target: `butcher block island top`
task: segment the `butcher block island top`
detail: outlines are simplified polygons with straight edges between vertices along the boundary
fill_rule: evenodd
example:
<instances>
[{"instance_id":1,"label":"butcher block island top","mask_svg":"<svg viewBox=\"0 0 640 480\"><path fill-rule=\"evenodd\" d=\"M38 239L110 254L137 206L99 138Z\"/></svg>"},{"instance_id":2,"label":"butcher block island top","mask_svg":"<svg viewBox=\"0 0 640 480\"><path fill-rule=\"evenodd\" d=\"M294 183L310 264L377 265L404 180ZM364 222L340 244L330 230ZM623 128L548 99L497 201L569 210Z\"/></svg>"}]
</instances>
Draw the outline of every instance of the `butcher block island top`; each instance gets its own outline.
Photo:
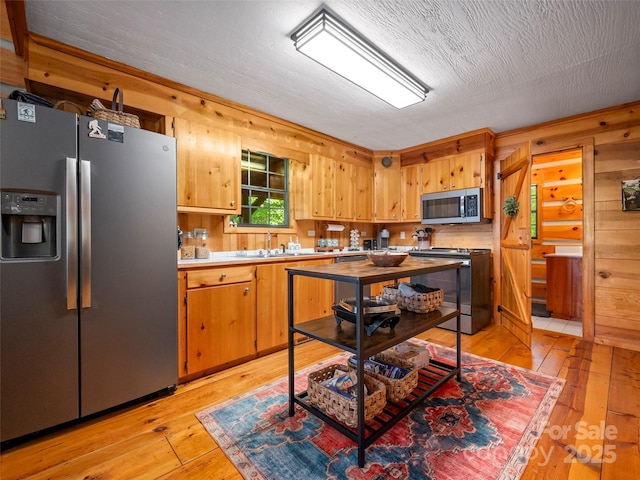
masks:
<instances>
[{"instance_id":1,"label":"butcher block island top","mask_svg":"<svg viewBox=\"0 0 640 480\"><path fill-rule=\"evenodd\" d=\"M308 276L365 285L417 275L431 273L459 267L462 262L410 257L399 266L389 267L378 267L368 260L313 266L287 267L289 271Z\"/></svg>"},{"instance_id":2,"label":"butcher block island top","mask_svg":"<svg viewBox=\"0 0 640 480\"><path fill-rule=\"evenodd\" d=\"M312 266L288 267L290 284L294 275L300 275L352 283L361 286L386 281L393 282L400 278L433 273L444 270L459 269L462 263L457 261L409 258L398 267L382 267L376 266L368 260ZM441 307L440 309L427 313L415 313L402 309L399 323L392 329L380 328L371 335L363 335L361 347L368 357L419 334L457 316L459 311L455 308ZM337 327L334 315L295 324L295 330L311 338L318 339L353 353L357 353L359 323L343 322ZM361 295L356 295L356 311L360 308Z\"/></svg>"}]
</instances>

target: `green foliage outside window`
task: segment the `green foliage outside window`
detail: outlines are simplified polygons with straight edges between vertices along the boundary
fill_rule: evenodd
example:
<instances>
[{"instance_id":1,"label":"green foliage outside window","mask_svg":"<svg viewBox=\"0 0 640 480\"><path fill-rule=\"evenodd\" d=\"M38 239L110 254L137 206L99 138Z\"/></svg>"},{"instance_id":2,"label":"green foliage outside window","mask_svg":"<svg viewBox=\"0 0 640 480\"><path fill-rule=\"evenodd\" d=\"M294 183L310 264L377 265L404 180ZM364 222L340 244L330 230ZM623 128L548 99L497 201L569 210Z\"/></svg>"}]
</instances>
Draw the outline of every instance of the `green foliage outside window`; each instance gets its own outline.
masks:
<instances>
[{"instance_id":1,"label":"green foliage outside window","mask_svg":"<svg viewBox=\"0 0 640 480\"><path fill-rule=\"evenodd\" d=\"M242 214L231 216L231 221L240 226L263 227L289 227L288 205L289 199L287 186L288 182L288 160L265 153L252 152L248 150L242 150Z\"/></svg>"}]
</instances>

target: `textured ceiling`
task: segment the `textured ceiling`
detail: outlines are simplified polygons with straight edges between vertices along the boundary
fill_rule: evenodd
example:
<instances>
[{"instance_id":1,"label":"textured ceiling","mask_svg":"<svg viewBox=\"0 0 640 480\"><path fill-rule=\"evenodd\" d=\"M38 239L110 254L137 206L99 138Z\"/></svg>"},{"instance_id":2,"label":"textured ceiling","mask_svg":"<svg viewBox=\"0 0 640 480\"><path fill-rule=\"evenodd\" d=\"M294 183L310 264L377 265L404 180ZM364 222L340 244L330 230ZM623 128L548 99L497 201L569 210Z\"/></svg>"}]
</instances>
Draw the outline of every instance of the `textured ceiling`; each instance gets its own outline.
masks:
<instances>
[{"instance_id":1,"label":"textured ceiling","mask_svg":"<svg viewBox=\"0 0 640 480\"><path fill-rule=\"evenodd\" d=\"M539 0L467 1L379 1L363 0L287 1L254 0L216 1L106 1L26 0L27 25L30 31L216 95L373 150L399 149L485 127L499 132L640 99L640 1ZM290 34L323 4L431 89L425 102L398 110L295 51Z\"/></svg>"}]
</instances>

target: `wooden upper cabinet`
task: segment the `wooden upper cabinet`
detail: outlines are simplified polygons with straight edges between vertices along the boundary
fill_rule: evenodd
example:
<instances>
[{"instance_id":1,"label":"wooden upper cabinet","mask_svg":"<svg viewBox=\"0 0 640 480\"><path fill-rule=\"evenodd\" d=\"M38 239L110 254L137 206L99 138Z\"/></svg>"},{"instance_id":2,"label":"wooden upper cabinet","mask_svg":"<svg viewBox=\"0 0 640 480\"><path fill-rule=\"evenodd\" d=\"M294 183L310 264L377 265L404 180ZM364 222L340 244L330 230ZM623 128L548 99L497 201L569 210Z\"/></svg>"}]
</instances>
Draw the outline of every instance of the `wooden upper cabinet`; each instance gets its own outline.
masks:
<instances>
[{"instance_id":1,"label":"wooden upper cabinet","mask_svg":"<svg viewBox=\"0 0 640 480\"><path fill-rule=\"evenodd\" d=\"M355 167L355 196L354 200L355 206L355 221L366 222L372 221L373 217L373 168L370 166L363 166L359 165Z\"/></svg>"},{"instance_id":2,"label":"wooden upper cabinet","mask_svg":"<svg viewBox=\"0 0 640 480\"><path fill-rule=\"evenodd\" d=\"M451 183L451 189L460 189L483 186L484 170L484 154L477 154L472 154L456 155L450 159Z\"/></svg>"},{"instance_id":3,"label":"wooden upper cabinet","mask_svg":"<svg viewBox=\"0 0 640 480\"><path fill-rule=\"evenodd\" d=\"M335 175L335 215L336 219L354 219L355 215L355 189L356 167L352 164L344 162L336 162Z\"/></svg>"},{"instance_id":4,"label":"wooden upper cabinet","mask_svg":"<svg viewBox=\"0 0 640 480\"><path fill-rule=\"evenodd\" d=\"M401 172L399 158L392 159L392 164L387 167L383 166L382 157L375 154L374 159L374 222L397 222L401 221Z\"/></svg>"},{"instance_id":5,"label":"wooden upper cabinet","mask_svg":"<svg viewBox=\"0 0 640 480\"><path fill-rule=\"evenodd\" d=\"M485 170L484 154L479 153L466 154L456 155L428 162L424 164L423 175L423 185L424 189L423 193L430 193L476 187L482 187L485 176L484 168Z\"/></svg>"},{"instance_id":6,"label":"wooden upper cabinet","mask_svg":"<svg viewBox=\"0 0 640 480\"><path fill-rule=\"evenodd\" d=\"M333 219L335 211L335 162L333 159L319 155L311 155L311 209L311 217Z\"/></svg>"},{"instance_id":7,"label":"wooden upper cabinet","mask_svg":"<svg viewBox=\"0 0 640 480\"><path fill-rule=\"evenodd\" d=\"M337 161L321 155L311 155L309 164L298 162L291 162L292 185L295 201L294 207L296 219L325 219L371 221L372 217L372 195L373 176L371 167L356 165L342 161Z\"/></svg>"},{"instance_id":8,"label":"wooden upper cabinet","mask_svg":"<svg viewBox=\"0 0 640 480\"><path fill-rule=\"evenodd\" d=\"M177 176L178 180L177 193L178 210L186 212L217 213L229 214L241 212L241 138L235 133L182 119L174 118L174 133L177 145Z\"/></svg>"},{"instance_id":9,"label":"wooden upper cabinet","mask_svg":"<svg viewBox=\"0 0 640 480\"><path fill-rule=\"evenodd\" d=\"M407 221L420 221L420 196L422 193L422 165L413 165L406 167L402 167L401 170L402 181L401 188L402 220Z\"/></svg>"}]
</instances>

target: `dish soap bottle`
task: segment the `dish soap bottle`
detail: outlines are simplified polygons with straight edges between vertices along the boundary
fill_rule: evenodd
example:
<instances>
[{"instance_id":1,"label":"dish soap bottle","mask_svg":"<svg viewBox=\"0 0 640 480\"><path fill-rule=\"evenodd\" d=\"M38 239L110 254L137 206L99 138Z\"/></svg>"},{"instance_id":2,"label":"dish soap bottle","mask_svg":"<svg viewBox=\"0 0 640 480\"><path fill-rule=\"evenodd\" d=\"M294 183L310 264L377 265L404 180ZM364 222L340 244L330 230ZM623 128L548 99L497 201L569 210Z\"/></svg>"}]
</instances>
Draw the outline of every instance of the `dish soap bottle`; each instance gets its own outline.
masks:
<instances>
[{"instance_id":1,"label":"dish soap bottle","mask_svg":"<svg viewBox=\"0 0 640 480\"><path fill-rule=\"evenodd\" d=\"M293 241L291 235L288 244L288 249L289 253L292 253L294 251L295 247L295 245Z\"/></svg>"}]
</instances>

